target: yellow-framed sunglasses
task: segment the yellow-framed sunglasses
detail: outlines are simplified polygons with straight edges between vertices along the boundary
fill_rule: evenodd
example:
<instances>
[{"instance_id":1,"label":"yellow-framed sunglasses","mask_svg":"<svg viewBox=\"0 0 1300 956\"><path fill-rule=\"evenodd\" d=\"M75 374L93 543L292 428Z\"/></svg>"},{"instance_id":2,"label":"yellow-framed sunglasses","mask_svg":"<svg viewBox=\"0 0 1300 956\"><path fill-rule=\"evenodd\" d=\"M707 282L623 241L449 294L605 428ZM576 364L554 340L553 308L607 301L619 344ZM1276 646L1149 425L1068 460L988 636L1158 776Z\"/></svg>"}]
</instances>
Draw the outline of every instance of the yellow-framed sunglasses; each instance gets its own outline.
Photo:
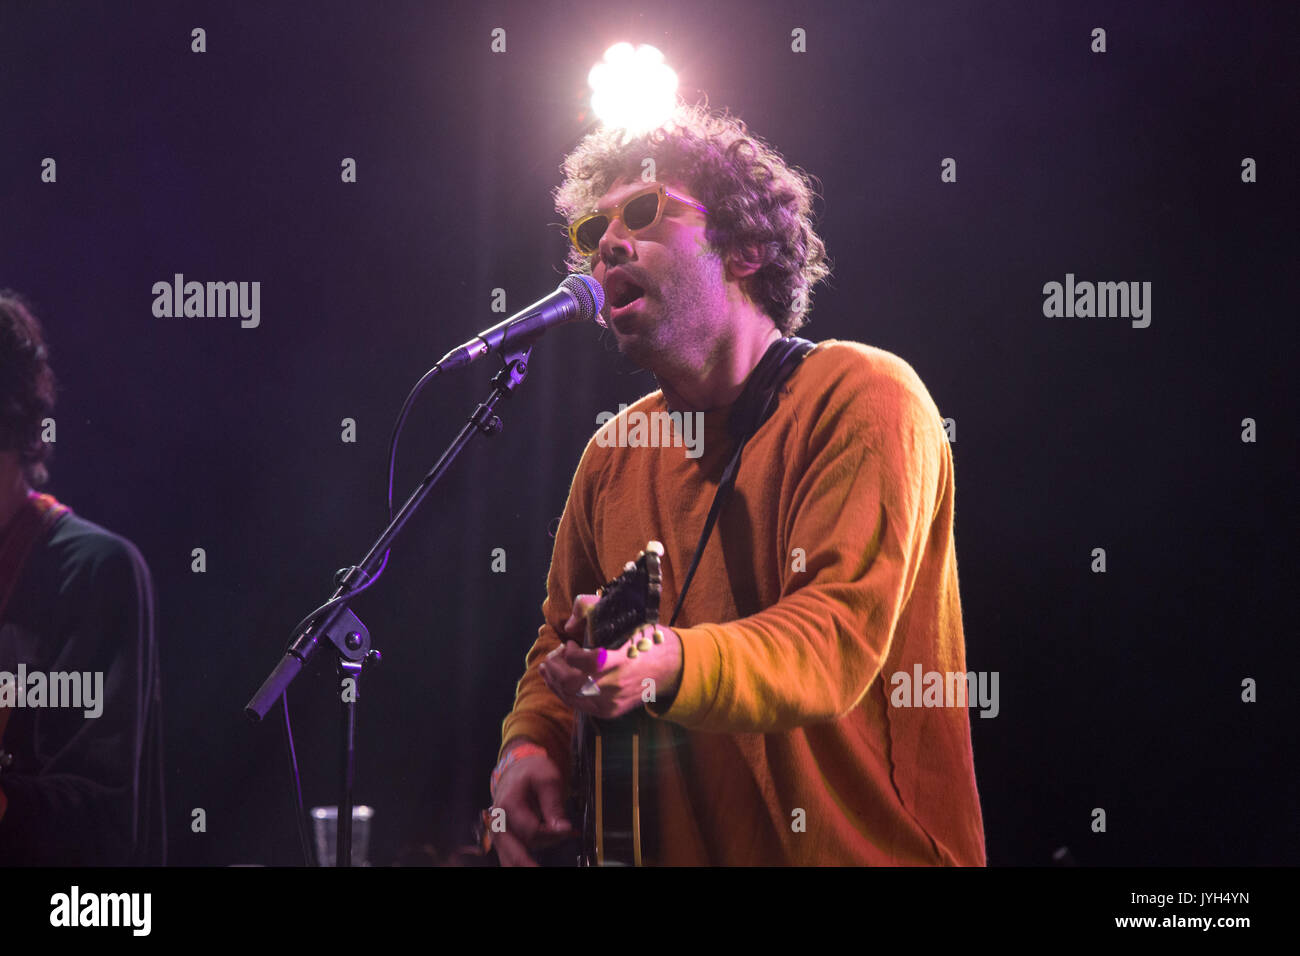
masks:
<instances>
[{"instance_id":1,"label":"yellow-framed sunglasses","mask_svg":"<svg viewBox=\"0 0 1300 956\"><path fill-rule=\"evenodd\" d=\"M614 219L621 219L628 230L634 233L654 226L662 219L668 199L672 199L698 210L707 215L709 211L703 205L669 192L663 184L655 184L628 197L612 209L598 210L574 221L568 229L570 239L574 247L583 255L589 256L598 251L600 240Z\"/></svg>"}]
</instances>

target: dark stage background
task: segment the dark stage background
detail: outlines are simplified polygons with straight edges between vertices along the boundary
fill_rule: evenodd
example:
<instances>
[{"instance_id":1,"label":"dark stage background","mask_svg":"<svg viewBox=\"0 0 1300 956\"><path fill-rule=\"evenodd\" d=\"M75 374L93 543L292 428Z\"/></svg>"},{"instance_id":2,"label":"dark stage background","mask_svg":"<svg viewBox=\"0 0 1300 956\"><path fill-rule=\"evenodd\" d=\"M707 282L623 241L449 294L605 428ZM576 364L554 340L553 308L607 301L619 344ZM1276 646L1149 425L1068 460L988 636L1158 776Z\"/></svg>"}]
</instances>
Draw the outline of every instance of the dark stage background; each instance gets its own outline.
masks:
<instances>
[{"instance_id":1,"label":"dark stage background","mask_svg":"<svg viewBox=\"0 0 1300 956\"><path fill-rule=\"evenodd\" d=\"M563 276L565 238L550 199L562 157L588 129L586 71L614 41L655 43L682 77L682 96L730 108L822 183L819 224L837 268L802 334L865 341L906 358L956 425L957 535L969 668L1000 672L1000 715L971 722L990 864L1046 864L1061 846L1083 865L1295 863L1300 857L1295 756L1296 306L1294 3L731 3L8 3L0 5L0 283L29 295L46 326L61 389L51 490L83 515L136 541L155 575L164 670L171 861L178 864L298 863L280 719L252 727L241 709L279 656L291 625L327 595L333 570L359 559L385 519L383 480L388 432L408 387L446 350L494 321L492 290L505 289L511 314L551 291ZM418 843L452 846L484 805L500 727L539 623L554 522L596 415L655 388L596 327L566 326L542 341L500 436L473 444L398 545L383 581L355 604L387 658L364 685L357 798L376 807L373 859L383 865ZM413 412L399 456L400 500L487 390L486 362L438 381ZM323 658L292 692L307 803L335 803L335 677ZM245 329L236 318L155 318L152 285L178 274L197 281L260 281L261 325ZM1079 280L1152 282L1151 324L1043 316L1043 283ZM1258 703L1241 701L1243 679L1258 680ZM357 183L340 181L343 158L356 158ZM506 29L507 52L490 52L493 28ZM943 158L957 160L957 182L940 181ZM1242 182L1243 158L1258 162L1258 183ZM41 182L43 158L57 160L57 182ZM206 53L191 52L192 28L206 30ZM807 53L791 51L793 28L806 29ZM491 572L492 549L506 549L506 573ZM1106 29L1106 53L1091 52L1093 28ZM192 549L206 549L206 573L191 571ZM1258 441L1242 442L1243 418L1257 421ZM193 809L206 810L207 832L191 832ZM1091 571L1095 547L1106 549L1107 572ZM341 441L343 418L356 420L356 442ZM1096 807L1107 811L1106 833L1090 829Z\"/></svg>"}]
</instances>

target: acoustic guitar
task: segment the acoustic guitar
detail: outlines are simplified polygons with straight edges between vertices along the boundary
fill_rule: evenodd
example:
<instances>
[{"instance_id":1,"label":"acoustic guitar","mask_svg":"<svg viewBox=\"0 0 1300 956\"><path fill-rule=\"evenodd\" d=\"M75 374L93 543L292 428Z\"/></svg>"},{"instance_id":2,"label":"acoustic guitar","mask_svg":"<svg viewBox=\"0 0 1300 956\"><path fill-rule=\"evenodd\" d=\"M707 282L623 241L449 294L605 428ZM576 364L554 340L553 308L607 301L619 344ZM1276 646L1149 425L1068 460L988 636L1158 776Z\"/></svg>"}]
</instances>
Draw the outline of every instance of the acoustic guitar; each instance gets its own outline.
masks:
<instances>
[{"instance_id":1,"label":"acoustic guitar","mask_svg":"<svg viewBox=\"0 0 1300 956\"><path fill-rule=\"evenodd\" d=\"M578 860L580 866L643 865L641 770L645 763L642 745L648 719L641 708L620 717L609 721L576 712L574 739L574 790L580 806L582 845ZM651 540L635 561L628 562L622 575L598 590L599 601L587 614L584 648L621 649L642 626L658 624L662 580L660 564L664 546ZM653 642L645 637L627 651L630 658L652 650L663 637L656 627Z\"/></svg>"},{"instance_id":2,"label":"acoustic guitar","mask_svg":"<svg viewBox=\"0 0 1300 956\"><path fill-rule=\"evenodd\" d=\"M580 823L575 837L535 856L544 864L566 862L584 866L643 865L644 853L642 836L643 768L646 764L642 741L648 717L639 709L614 720L599 719L577 711L573 739L573 796L568 809ZM663 545L651 540L634 561L627 562L621 575L597 590L598 602L587 612L584 648L618 650L645 625L658 625ZM486 856L492 849L492 811L482 810L475 825L475 855ZM643 637L627 653L631 657L651 651L663 638L657 627L652 639Z\"/></svg>"}]
</instances>

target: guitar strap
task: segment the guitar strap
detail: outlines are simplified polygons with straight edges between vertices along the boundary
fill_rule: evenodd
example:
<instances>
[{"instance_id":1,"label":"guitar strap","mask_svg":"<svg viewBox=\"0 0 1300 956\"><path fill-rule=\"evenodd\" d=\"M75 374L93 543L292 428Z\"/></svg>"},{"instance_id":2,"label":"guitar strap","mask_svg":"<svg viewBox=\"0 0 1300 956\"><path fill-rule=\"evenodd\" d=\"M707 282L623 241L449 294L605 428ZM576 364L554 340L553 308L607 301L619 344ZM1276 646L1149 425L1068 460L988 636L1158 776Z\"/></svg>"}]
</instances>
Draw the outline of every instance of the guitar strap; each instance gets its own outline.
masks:
<instances>
[{"instance_id":1,"label":"guitar strap","mask_svg":"<svg viewBox=\"0 0 1300 956\"><path fill-rule=\"evenodd\" d=\"M693 558L682 584L669 625L674 625L714 526L733 489L743 449L749 439L774 411L780 388L806 354L815 347L815 343L799 337L786 337L778 340L770 346L749 377L728 421L728 430L736 441L734 452L724 470Z\"/></svg>"}]
</instances>

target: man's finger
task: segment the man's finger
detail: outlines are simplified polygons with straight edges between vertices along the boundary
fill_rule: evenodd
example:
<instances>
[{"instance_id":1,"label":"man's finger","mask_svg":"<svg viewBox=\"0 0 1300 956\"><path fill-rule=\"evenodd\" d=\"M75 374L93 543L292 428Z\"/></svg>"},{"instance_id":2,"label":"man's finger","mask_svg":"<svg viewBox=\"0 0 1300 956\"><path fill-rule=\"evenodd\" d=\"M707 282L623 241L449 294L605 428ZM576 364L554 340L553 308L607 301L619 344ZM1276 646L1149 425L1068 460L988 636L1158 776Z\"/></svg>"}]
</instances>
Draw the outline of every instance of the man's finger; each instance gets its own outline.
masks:
<instances>
[{"instance_id":1,"label":"man's finger","mask_svg":"<svg viewBox=\"0 0 1300 956\"><path fill-rule=\"evenodd\" d=\"M494 834L493 845L497 851L498 858L503 866L538 866L537 862L529 855L523 843L515 837L507 832Z\"/></svg>"},{"instance_id":2,"label":"man's finger","mask_svg":"<svg viewBox=\"0 0 1300 956\"><path fill-rule=\"evenodd\" d=\"M559 779L548 779L537 783L537 798L543 827L553 833L569 833L573 828L564 813L562 788Z\"/></svg>"},{"instance_id":3,"label":"man's finger","mask_svg":"<svg viewBox=\"0 0 1300 956\"><path fill-rule=\"evenodd\" d=\"M562 662L584 674L594 674L603 668L608 652L603 648L584 649L575 642L570 641L563 647L563 652L552 664Z\"/></svg>"},{"instance_id":4,"label":"man's finger","mask_svg":"<svg viewBox=\"0 0 1300 956\"><path fill-rule=\"evenodd\" d=\"M567 665L561 660L540 664L539 672L546 685L561 699L565 699L576 691L586 679L584 672L579 671Z\"/></svg>"},{"instance_id":5,"label":"man's finger","mask_svg":"<svg viewBox=\"0 0 1300 956\"><path fill-rule=\"evenodd\" d=\"M547 684L558 691L574 692L586 681L588 676L598 673L602 667L602 662L607 653L601 648L585 650L571 642L564 649L564 654L559 657L544 661L539 666L539 672Z\"/></svg>"},{"instance_id":6,"label":"man's finger","mask_svg":"<svg viewBox=\"0 0 1300 956\"><path fill-rule=\"evenodd\" d=\"M585 627L585 618L590 609L600 600L595 594L579 594L574 600L572 612L565 624L565 632L582 631Z\"/></svg>"},{"instance_id":7,"label":"man's finger","mask_svg":"<svg viewBox=\"0 0 1300 956\"><path fill-rule=\"evenodd\" d=\"M493 834L494 840L497 836L509 833L525 843L530 842L533 835L543 823L532 807L509 800L509 807L502 807L505 826L501 832Z\"/></svg>"}]
</instances>

